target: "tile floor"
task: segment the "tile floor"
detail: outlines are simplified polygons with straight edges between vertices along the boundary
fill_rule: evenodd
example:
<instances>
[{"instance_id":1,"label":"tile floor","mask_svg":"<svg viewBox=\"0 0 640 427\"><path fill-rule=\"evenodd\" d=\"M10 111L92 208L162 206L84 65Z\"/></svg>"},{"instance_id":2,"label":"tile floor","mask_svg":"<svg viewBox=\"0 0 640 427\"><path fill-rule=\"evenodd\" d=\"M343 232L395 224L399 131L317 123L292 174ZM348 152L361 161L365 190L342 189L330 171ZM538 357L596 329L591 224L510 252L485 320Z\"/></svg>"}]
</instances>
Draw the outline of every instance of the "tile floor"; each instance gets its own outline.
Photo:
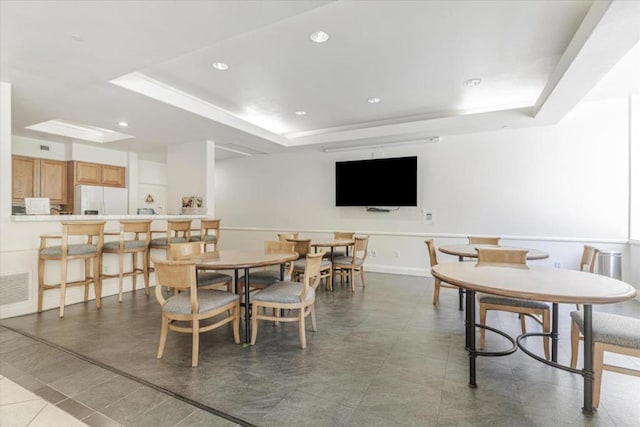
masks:
<instances>
[{"instance_id":1,"label":"tile floor","mask_svg":"<svg viewBox=\"0 0 640 427\"><path fill-rule=\"evenodd\" d=\"M601 405L595 417L582 416L582 378L539 363L520 352L501 358L480 358L478 362L478 389L468 389L468 359L464 347L463 313L457 310L457 291L443 289L439 306L431 305L432 281L424 278L367 273L367 287L352 294L347 286L336 285L335 293L319 291L317 298L318 331L313 333L307 324L308 348L298 349L296 324L260 324L256 347L234 345L229 327L206 333L201 340L199 368L190 368L190 336L170 332L164 359L155 359L159 334L159 307L153 296L147 298L142 291L127 294L121 305L115 297L104 298L101 311L92 304L69 305L64 319L58 319L57 310L0 321L0 374L91 426L218 426L249 425L272 426L386 426L511 425L521 426L572 425L638 426L640 415L640 379L608 372L604 374ZM574 307L561 306L560 363L569 363L569 313ZM516 336L520 322L510 313L490 313L488 323ZM597 308L640 317L640 303L634 302ZM506 345L502 337L489 334L487 347L497 349ZM640 360L617 356L615 362L640 368ZM541 352L540 342L532 341L530 347Z\"/></svg>"},{"instance_id":2,"label":"tile floor","mask_svg":"<svg viewBox=\"0 0 640 427\"><path fill-rule=\"evenodd\" d=\"M7 378L0 375L0 422L3 427L48 426L56 426L81 427L86 425L55 405L22 387Z\"/></svg>"}]
</instances>

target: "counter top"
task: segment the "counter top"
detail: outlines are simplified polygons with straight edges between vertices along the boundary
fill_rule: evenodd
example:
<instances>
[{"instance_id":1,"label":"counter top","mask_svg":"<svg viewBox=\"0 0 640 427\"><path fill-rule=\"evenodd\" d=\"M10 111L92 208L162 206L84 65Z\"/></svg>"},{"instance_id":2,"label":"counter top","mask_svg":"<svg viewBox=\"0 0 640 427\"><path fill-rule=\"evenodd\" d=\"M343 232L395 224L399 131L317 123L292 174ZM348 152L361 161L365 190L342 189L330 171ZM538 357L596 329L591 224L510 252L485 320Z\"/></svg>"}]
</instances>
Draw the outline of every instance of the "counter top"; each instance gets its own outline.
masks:
<instances>
[{"instance_id":1,"label":"counter top","mask_svg":"<svg viewBox=\"0 0 640 427\"><path fill-rule=\"evenodd\" d=\"M115 221L127 219L127 220L144 219L159 220L182 219L203 219L209 217L206 215L13 215L10 219L14 222L51 222L58 221L87 221L98 220Z\"/></svg>"}]
</instances>

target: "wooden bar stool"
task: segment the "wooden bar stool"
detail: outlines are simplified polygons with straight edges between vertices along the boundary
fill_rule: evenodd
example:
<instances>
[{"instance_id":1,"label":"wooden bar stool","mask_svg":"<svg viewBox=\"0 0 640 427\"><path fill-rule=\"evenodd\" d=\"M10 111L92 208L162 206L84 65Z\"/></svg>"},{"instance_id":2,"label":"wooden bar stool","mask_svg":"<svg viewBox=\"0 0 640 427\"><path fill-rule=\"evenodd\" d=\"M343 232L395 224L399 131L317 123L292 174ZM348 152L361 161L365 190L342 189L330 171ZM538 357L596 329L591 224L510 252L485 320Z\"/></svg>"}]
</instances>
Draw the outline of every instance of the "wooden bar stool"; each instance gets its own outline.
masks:
<instances>
[{"instance_id":1,"label":"wooden bar stool","mask_svg":"<svg viewBox=\"0 0 640 427\"><path fill-rule=\"evenodd\" d=\"M150 242L150 249L164 249L166 253L166 259L170 259L170 247L171 243L185 243L190 241L191 220L167 220L167 231L153 231L150 233L165 233L165 237L152 238ZM155 270L151 266L151 271Z\"/></svg>"},{"instance_id":2,"label":"wooden bar stool","mask_svg":"<svg viewBox=\"0 0 640 427\"><path fill-rule=\"evenodd\" d=\"M60 289L60 317L64 317L66 287L84 286L84 302L88 302L89 286L93 282L96 300L96 305L99 309L101 305L101 281L100 277L101 265L101 257L103 246L105 221L88 221L84 222L62 222L62 236L42 235L41 239L38 259L38 312L42 311L44 290ZM57 284L44 284L44 273L45 261L61 261L61 281ZM67 282L68 263L72 260L84 260L84 280ZM46 246L47 240L60 239L62 244L58 246ZM86 237L86 241L82 243L76 243L73 236ZM93 274L90 276L92 259L93 261Z\"/></svg>"},{"instance_id":3,"label":"wooden bar stool","mask_svg":"<svg viewBox=\"0 0 640 427\"><path fill-rule=\"evenodd\" d=\"M216 251L218 250L218 244L220 236L220 219L201 219L200 224L199 235L193 235L189 238L191 242L202 242L204 245L204 250L206 251L208 245L213 245L213 250ZM213 234L209 233L213 230Z\"/></svg>"},{"instance_id":4,"label":"wooden bar stool","mask_svg":"<svg viewBox=\"0 0 640 427\"><path fill-rule=\"evenodd\" d=\"M144 278L145 290L145 295L150 295L149 286L149 258L148 254L149 250L151 231L150 231L152 220L122 220L120 223L120 233L104 233L107 235L119 235L119 240L107 242L103 244L103 259L105 254L117 254L119 257L119 274L108 274L102 273L100 278L119 278L119 302L122 302L123 282L124 277L132 277L132 291L136 290L136 280L138 275L142 274ZM132 254L132 271L124 272L124 254ZM142 268L138 268L138 254L142 254Z\"/></svg>"}]
</instances>

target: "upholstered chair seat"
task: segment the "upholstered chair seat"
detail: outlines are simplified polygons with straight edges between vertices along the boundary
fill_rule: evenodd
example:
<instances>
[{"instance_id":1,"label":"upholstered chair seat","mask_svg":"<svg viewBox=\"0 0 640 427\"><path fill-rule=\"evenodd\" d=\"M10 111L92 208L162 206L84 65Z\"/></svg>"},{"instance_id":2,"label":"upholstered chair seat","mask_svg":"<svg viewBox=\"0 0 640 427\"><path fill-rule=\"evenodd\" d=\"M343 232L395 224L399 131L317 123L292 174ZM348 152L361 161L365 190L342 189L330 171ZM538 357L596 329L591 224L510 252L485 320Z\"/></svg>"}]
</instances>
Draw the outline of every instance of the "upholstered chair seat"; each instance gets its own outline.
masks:
<instances>
[{"instance_id":1,"label":"upholstered chair seat","mask_svg":"<svg viewBox=\"0 0 640 427\"><path fill-rule=\"evenodd\" d=\"M150 240L150 246L153 248L166 248L168 244L172 243L186 243L187 241L188 240L182 237L174 237L170 239L170 243L169 243L169 239L165 237L161 237L159 238L155 238Z\"/></svg>"},{"instance_id":2,"label":"upholstered chair seat","mask_svg":"<svg viewBox=\"0 0 640 427\"><path fill-rule=\"evenodd\" d=\"M92 254L96 254L98 249L96 245L90 244L72 244L67 247L68 249L68 256L88 255ZM40 255L45 256L60 257L62 254L62 246L52 246L46 248L40 252Z\"/></svg>"},{"instance_id":3,"label":"upholstered chair seat","mask_svg":"<svg viewBox=\"0 0 640 427\"><path fill-rule=\"evenodd\" d=\"M124 250L135 249L140 249L145 248L145 241L141 240L125 240L124 243ZM105 243L103 247L103 251L118 251L120 247L120 241L111 241Z\"/></svg>"},{"instance_id":4,"label":"upholstered chair seat","mask_svg":"<svg viewBox=\"0 0 640 427\"><path fill-rule=\"evenodd\" d=\"M300 282L279 281L256 293L253 298L253 301L292 304L301 302L301 296L304 289L304 284ZM315 289L309 288L305 296L305 302L311 302L315 297Z\"/></svg>"},{"instance_id":5,"label":"upholstered chair seat","mask_svg":"<svg viewBox=\"0 0 640 427\"><path fill-rule=\"evenodd\" d=\"M233 279L230 275L213 271L198 271L197 278L197 283L198 287L202 287L219 284L224 284L229 283Z\"/></svg>"},{"instance_id":6,"label":"upholstered chair seat","mask_svg":"<svg viewBox=\"0 0 640 427\"><path fill-rule=\"evenodd\" d=\"M595 409L599 406L601 391L602 374L604 370L633 376L640 377L640 370L635 366L624 364L625 366L605 363L605 352L640 358L640 319L602 312L592 312L593 364L593 397L592 404ZM577 364L579 341L584 333L584 311L575 311L570 314L572 320L571 333L571 367L576 368ZM640 385L628 385L634 390L640 389ZM610 358L611 362L621 359Z\"/></svg>"},{"instance_id":7,"label":"upholstered chair seat","mask_svg":"<svg viewBox=\"0 0 640 427\"><path fill-rule=\"evenodd\" d=\"M549 309L549 305L543 302L528 300L519 299L499 296L488 294L476 293L477 301L484 304L491 304L536 309Z\"/></svg>"},{"instance_id":8,"label":"upholstered chair seat","mask_svg":"<svg viewBox=\"0 0 640 427\"><path fill-rule=\"evenodd\" d=\"M198 290L198 313L202 313L211 311L239 301L238 295L219 290ZM167 299L167 303L162 308L163 312L173 314L191 314L192 308L191 298L189 292L182 292Z\"/></svg>"},{"instance_id":9,"label":"upholstered chair seat","mask_svg":"<svg viewBox=\"0 0 640 427\"><path fill-rule=\"evenodd\" d=\"M633 318L609 313L592 312L592 332L594 342L599 342L634 349L640 349L640 319ZM580 332L584 332L584 311L575 311L570 314L573 321L577 326Z\"/></svg>"}]
</instances>

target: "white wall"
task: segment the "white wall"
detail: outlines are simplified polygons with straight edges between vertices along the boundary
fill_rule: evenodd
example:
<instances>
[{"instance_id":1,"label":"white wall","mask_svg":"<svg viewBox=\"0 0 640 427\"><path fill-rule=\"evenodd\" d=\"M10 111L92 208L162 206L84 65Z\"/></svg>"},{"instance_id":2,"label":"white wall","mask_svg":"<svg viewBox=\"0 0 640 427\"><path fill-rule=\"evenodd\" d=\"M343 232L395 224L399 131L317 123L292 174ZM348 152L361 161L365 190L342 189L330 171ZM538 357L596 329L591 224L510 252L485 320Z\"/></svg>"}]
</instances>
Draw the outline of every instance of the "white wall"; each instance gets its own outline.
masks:
<instances>
[{"instance_id":1,"label":"white wall","mask_svg":"<svg viewBox=\"0 0 640 427\"><path fill-rule=\"evenodd\" d=\"M138 160L138 184L137 197L133 211L135 213L137 208L153 208L156 212L161 213L166 212L167 200L167 165L163 163L159 163L145 160ZM154 201L151 204L146 202L147 195L151 195Z\"/></svg>"},{"instance_id":2,"label":"white wall","mask_svg":"<svg viewBox=\"0 0 640 427\"><path fill-rule=\"evenodd\" d=\"M278 230L298 230L308 234L345 230L372 234L370 249L376 249L378 258L366 260L371 268L383 271L426 274L427 262L424 236L435 236L437 245L462 241L468 235L499 235L507 243L547 250L551 256L544 262L553 265L556 261L569 268L577 267L584 242L595 243L603 249L622 250L625 258L629 258L628 235L629 174L628 151L629 131L627 99L581 103L559 125L445 137L440 143L390 148L381 153L362 151L325 154L318 152L298 152L221 161L216 166L216 208L225 232L221 242L222 247L233 247L240 244L259 245L259 239L274 237ZM334 191L334 165L336 161L371 158L372 155L389 157L417 155L419 160L418 207L387 213L366 213L363 208L335 208ZM421 214L423 208L435 211L434 224L423 224ZM626 279L630 275L628 265L624 272ZM368 185L361 181L353 185Z\"/></svg>"},{"instance_id":3,"label":"white wall","mask_svg":"<svg viewBox=\"0 0 640 427\"><path fill-rule=\"evenodd\" d=\"M168 184L167 195L167 214L180 214L182 206L182 197L191 196L197 196L203 198L203 206L206 210L206 214L213 216L215 203L213 195L215 179L214 175L215 165L214 143L211 140L184 144L167 146L167 180Z\"/></svg>"},{"instance_id":4,"label":"white wall","mask_svg":"<svg viewBox=\"0 0 640 427\"><path fill-rule=\"evenodd\" d=\"M13 155L21 155L30 157L43 158L64 161L68 160L66 150L67 152L66 144L62 143L36 139L19 136L13 136L11 147ZM41 150L41 146L49 147L49 150Z\"/></svg>"}]
</instances>

